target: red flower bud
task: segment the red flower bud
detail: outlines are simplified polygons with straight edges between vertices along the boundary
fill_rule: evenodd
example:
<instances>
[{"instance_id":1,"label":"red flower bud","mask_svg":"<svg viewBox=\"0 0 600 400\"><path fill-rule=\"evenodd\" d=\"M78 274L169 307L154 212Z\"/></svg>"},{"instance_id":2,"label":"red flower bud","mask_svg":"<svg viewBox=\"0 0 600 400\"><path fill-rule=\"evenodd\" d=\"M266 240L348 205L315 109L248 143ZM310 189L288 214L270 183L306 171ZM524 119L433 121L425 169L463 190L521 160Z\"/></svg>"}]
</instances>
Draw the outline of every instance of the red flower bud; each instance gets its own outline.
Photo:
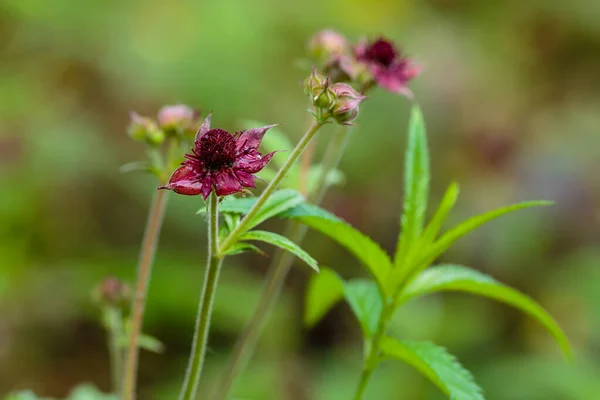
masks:
<instances>
[{"instance_id":1,"label":"red flower bud","mask_svg":"<svg viewBox=\"0 0 600 400\"><path fill-rule=\"evenodd\" d=\"M107 277L97 286L94 292L94 299L101 305L107 307L113 307L121 309L126 309L129 305L131 296L131 292L129 286L117 278L115 277Z\"/></svg>"},{"instance_id":2,"label":"red flower bud","mask_svg":"<svg viewBox=\"0 0 600 400\"><path fill-rule=\"evenodd\" d=\"M333 118L339 123L345 125L351 125L351 121L357 116L360 103L366 99L366 97L358 92L350 85L343 83L336 83L331 86L331 90L335 96L335 102L332 109Z\"/></svg>"},{"instance_id":3,"label":"red flower bud","mask_svg":"<svg viewBox=\"0 0 600 400\"><path fill-rule=\"evenodd\" d=\"M128 129L128 134L134 141L142 141L152 146L156 146L161 144L164 141L165 135L163 131L159 129L155 122L149 118L141 116L134 112L130 112L130 123Z\"/></svg>"}]
</instances>

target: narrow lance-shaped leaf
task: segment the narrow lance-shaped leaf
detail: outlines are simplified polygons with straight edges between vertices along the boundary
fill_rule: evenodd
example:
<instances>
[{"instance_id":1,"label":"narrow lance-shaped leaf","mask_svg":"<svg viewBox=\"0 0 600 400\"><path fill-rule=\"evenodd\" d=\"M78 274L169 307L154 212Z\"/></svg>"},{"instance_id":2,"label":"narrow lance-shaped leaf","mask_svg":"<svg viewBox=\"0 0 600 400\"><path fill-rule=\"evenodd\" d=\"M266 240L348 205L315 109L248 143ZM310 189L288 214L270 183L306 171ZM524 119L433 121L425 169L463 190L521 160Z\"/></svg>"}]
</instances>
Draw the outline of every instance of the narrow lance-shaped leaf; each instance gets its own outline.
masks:
<instances>
[{"instance_id":1,"label":"narrow lance-shaped leaf","mask_svg":"<svg viewBox=\"0 0 600 400\"><path fill-rule=\"evenodd\" d=\"M321 320L328 311L339 301L344 298L344 282L338 274L329 268L321 268L320 273L311 275L307 289L305 299L304 322L309 327L314 325Z\"/></svg>"},{"instance_id":2,"label":"narrow lance-shaped leaf","mask_svg":"<svg viewBox=\"0 0 600 400\"><path fill-rule=\"evenodd\" d=\"M428 248L435 239L439 232L449 213L455 205L459 192L458 183L454 182L448 187L433 217L429 223L425 228L421 236L408 252L405 262L404 268L398 268L393 270L393 277L389 280L390 284L391 290L401 284L415 266L414 263L416 258L421 254L422 250Z\"/></svg>"},{"instance_id":3,"label":"narrow lance-shaped leaf","mask_svg":"<svg viewBox=\"0 0 600 400\"><path fill-rule=\"evenodd\" d=\"M247 251L252 251L262 255L266 255L265 254L262 250L255 246L249 243L241 242L236 242L235 244L230 247L227 251L222 254L225 255L237 255L243 253Z\"/></svg>"},{"instance_id":4,"label":"narrow lance-shaped leaf","mask_svg":"<svg viewBox=\"0 0 600 400\"><path fill-rule=\"evenodd\" d=\"M319 273L319 269L317 261L296 244L285 237L272 232L255 230L247 232L240 236L239 240L250 240L266 242L288 251L295 255Z\"/></svg>"},{"instance_id":5,"label":"narrow lance-shaped leaf","mask_svg":"<svg viewBox=\"0 0 600 400\"><path fill-rule=\"evenodd\" d=\"M296 219L314 229L326 235L343 246L363 263L382 289L384 288L385 280L391 268L391 262L388 256L380 247L376 242L336 216L316 206L312 205L303 204L286 211L280 216Z\"/></svg>"},{"instance_id":6,"label":"narrow lance-shaped leaf","mask_svg":"<svg viewBox=\"0 0 600 400\"><path fill-rule=\"evenodd\" d=\"M400 267L409 250L416 242L421 234L424 222L427 204L430 177L429 168L429 158L424 120L420 109L416 104L412 110L409 124L408 141L406 154L404 182L404 203L401 221L401 227L394 259L394 266Z\"/></svg>"},{"instance_id":7,"label":"narrow lance-shaped leaf","mask_svg":"<svg viewBox=\"0 0 600 400\"><path fill-rule=\"evenodd\" d=\"M487 275L464 266L450 264L433 267L424 271L420 274L406 286L400 296L398 305L412 298L440 291L457 291L466 292L494 299L512 306L526 313L542 324L545 328L555 339L567 359L572 358L572 351L568 340L565 334L553 318L536 302L528 296L497 281Z\"/></svg>"},{"instance_id":8,"label":"narrow lance-shaped leaf","mask_svg":"<svg viewBox=\"0 0 600 400\"><path fill-rule=\"evenodd\" d=\"M250 222L247 229L249 230L263 222L283 212L304 202L304 197L297 191L290 189L283 189L277 191L269 197L269 198Z\"/></svg>"},{"instance_id":9,"label":"narrow lance-shaped leaf","mask_svg":"<svg viewBox=\"0 0 600 400\"><path fill-rule=\"evenodd\" d=\"M401 341L388 337L384 337L381 342L380 347L385 357L400 360L412 366L425 376L441 390L453 400L484 400L481 389L475 382L471 373L460 364L455 357L442 347L429 342Z\"/></svg>"},{"instance_id":10,"label":"narrow lance-shaped leaf","mask_svg":"<svg viewBox=\"0 0 600 400\"><path fill-rule=\"evenodd\" d=\"M411 272L412 277L429 266L433 261L443 253L457 240L484 224L499 217L514 211L527 208L541 206L548 206L555 203L548 201L528 201L504 207L476 216L470 218L451 229L445 233L427 249L424 249L423 254L416 263L414 268Z\"/></svg>"}]
</instances>

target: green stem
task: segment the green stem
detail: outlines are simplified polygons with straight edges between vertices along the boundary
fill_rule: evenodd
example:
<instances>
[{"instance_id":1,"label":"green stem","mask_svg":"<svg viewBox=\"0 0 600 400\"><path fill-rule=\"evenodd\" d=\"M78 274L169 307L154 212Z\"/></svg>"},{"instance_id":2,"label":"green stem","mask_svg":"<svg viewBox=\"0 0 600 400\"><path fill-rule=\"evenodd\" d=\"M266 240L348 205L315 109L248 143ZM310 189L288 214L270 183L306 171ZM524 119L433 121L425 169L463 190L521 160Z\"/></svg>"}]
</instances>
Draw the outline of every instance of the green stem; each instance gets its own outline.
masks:
<instances>
[{"instance_id":1,"label":"green stem","mask_svg":"<svg viewBox=\"0 0 600 400\"><path fill-rule=\"evenodd\" d=\"M164 190L159 190L155 192L144 235L138 267L136 286L132 304L131 329L129 336L127 356L124 370L122 399L127 400L135 400L136 393L135 392L138 364L139 350L139 337L141 333L142 324L145 308L145 301L150 280L152 266L156 250L162 224L164 217L168 191Z\"/></svg>"},{"instance_id":2,"label":"green stem","mask_svg":"<svg viewBox=\"0 0 600 400\"><path fill-rule=\"evenodd\" d=\"M106 307L104 310L104 315L105 323L108 333L108 345L111 370L111 380L113 393L120 393L123 363L123 350L121 346L121 340L123 333L123 318L121 310L115 307Z\"/></svg>"},{"instance_id":3,"label":"green stem","mask_svg":"<svg viewBox=\"0 0 600 400\"><path fill-rule=\"evenodd\" d=\"M319 129L325 124L322 122L314 122L306 132L294 149L285 163L262 193L253 206L237 226L225 239L219 247L219 254L223 254L229 247L235 243L239 235L244 233L248 224L257 213L280 183L293 165L305 149Z\"/></svg>"},{"instance_id":4,"label":"green stem","mask_svg":"<svg viewBox=\"0 0 600 400\"><path fill-rule=\"evenodd\" d=\"M222 263L222 258L218 256L218 198L213 190L209 197L208 226L208 234L209 240L207 264L204 281L199 304L195 330L191 353L183 386L179 398L182 400L194 400L196 395L205 356L214 299L215 295L220 271Z\"/></svg>"},{"instance_id":5,"label":"green stem","mask_svg":"<svg viewBox=\"0 0 600 400\"><path fill-rule=\"evenodd\" d=\"M379 362L380 346L381 340L385 333L388 322L394 310L393 303L388 303L382 312L379 322L377 330L372 340L366 348L365 360L361 376L354 398L354 400L361 400L363 396L372 375Z\"/></svg>"},{"instance_id":6,"label":"green stem","mask_svg":"<svg viewBox=\"0 0 600 400\"><path fill-rule=\"evenodd\" d=\"M258 339L266 320L268 319L281 292L287 275L294 259L292 254L281 249L278 249L268 269L259 303L251 319L238 340L232 352L231 359L226 370L222 373L219 385L213 399L225 399L235 383L235 379L248 363L256 347ZM308 200L318 205L322 200L327 190L326 180L330 172L337 167L347 143L350 129L343 126L339 126L329 144L323 159L323 167L316 191ZM291 220L283 234L295 243L301 243L307 231L307 227Z\"/></svg>"}]
</instances>

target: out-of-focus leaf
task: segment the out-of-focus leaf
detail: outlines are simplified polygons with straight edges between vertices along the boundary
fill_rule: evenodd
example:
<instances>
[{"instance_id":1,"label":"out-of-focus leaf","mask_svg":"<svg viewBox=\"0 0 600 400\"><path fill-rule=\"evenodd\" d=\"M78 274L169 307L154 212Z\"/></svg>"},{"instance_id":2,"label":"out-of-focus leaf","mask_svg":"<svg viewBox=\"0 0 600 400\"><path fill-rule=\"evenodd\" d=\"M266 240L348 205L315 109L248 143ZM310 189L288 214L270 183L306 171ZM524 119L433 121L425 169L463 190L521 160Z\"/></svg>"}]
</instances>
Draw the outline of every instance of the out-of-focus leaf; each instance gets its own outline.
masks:
<instances>
[{"instance_id":1,"label":"out-of-focus leaf","mask_svg":"<svg viewBox=\"0 0 600 400\"><path fill-rule=\"evenodd\" d=\"M400 360L412 366L420 372L453 400L484 400L481 389L475 382L471 373L460 364L455 357L442 347L429 342L401 341L388 337L384 337L381 342L381 350L386 357Z\"/></svg>"},{"instance_id":2,"label":"out-of-focus leaf","mask_svg":"<svg viewBox=\"0 0 600 400\"><path fill-rule=\"evenodd\" d=\"M164 351L164 345L156 338L150 335L145 334L141 333L138 340L138 344L140 348L156 353L160 353ZM127 348L129 344L129 337L131 330L131 322L129 319L125 324L125 330L124 335L120 338L119 342L121 347Z\"/></svg>"},{"instance_id":3,"label":"out-of-focus leaf","mask_svg":"<svg viewBox=\"0 0 600 400\"><path fill-rule=\"evenodd\" d=\"M317 261L299 246L291 241L287 238L278 234L271 232L254 230L256 231L249 231L240 236L239 240L249 240L267 242L290 252L302 260L317 272L319 272L319 269Z\"/></svg>"},{"instance_id":4,"label":"out-of-focus leaf","mask_svg":"<svg viewBox=\"0 0 600 400\"><path fill-rule=\"evenodd\" d=\"M80 384L73 389L68 396L67 400L118 400L118 396L114 394L106 394L101 392L94 386L90 384Z\"/></svg>"},{"instance_id":5,"label":"out-of-focus leaf","mask_svg":"<svg viewBox=\"0 0 600 400\"><path fill-rule=\"evenodd\" d=\"M296 219L310 227L326 235L343 246L362 262L383 290L386 276L392 268L390 259L386 253L381 249L379 245L370 238L359 231L346 222L319 207L312 205L303 204L286 211L280 216Z\"/></svg>"},{"instance_id":6,"label":"out-of-focus leaf","mask_svg":"<svg viewBox=\"0 0 600 400\"><path fill-rule=\"evenodd\" d=\"M422 233L427 205L430 179L429 166L429 158L424 120L420 108L414 104L409 123L408 142L407 146L404 175L404 205L401 220L401 229L398 239L394 262L396 268L401 267L409 250L417 241Z\"/></svg>"},{"instance_id":7,"label":"out-of-focus leaf","mask_svg":"<svg viewBox=\"0 0 600 400\"><path fill-rule=\"evenodd\" d=\"M312 275L309 281L306 293L305 301L304 322L309 327L314 325L321 320L326 313L339 301L344 297L344 282L340 276L335 272L328 268L322 267L319 274Z\"/></svg>"},{"instance_id":8,"label":"out-of-focus leaf","mask_svg":"<svg viewBox=\"0 0 600 400\"><path fill-rule=\"evenodd\" d=\"M565 357L570 360L572 356L572 351L568 340L565 334L553 318L536 302L526 295L497 281L490 276L464 266L451 264L437 266L423 271L406 286L399 297L400 302L404 302L412 298L440 291L458 291L471 293L494 299L512 306L526 313L541 323L554 338L560 347Z\"/></svg>"},{"instance_id":9,"label":"out-of-focus leaf","mask_svg":"<svg viewBox=\"0 0 600 400\"><path fill-rule=\"evenodd\" d=\"M444 234L428 248L423 249L423 255L421 256L414 269L411 273L416 274L428 266L439 256L449 248L455 241L469 233L485 223L511 212L518 210L532 207L553 205L554 203L550 201L528 201L504 207L476 216L470 218L451 229Z\"/></svg>"},{"instance_id":10,"label":"out-of-focus leaf","mask_svg":"<svg viewBox=\"0 0 600 400\"><path fill-rule=\"evenodd\" d=\"M374 281L365 279L356 279L344 283L344 291L346 299L360 324L366 337L371 337L376 333L383 308L383 301L377 285Z\"/></svg>"}]
</instances>

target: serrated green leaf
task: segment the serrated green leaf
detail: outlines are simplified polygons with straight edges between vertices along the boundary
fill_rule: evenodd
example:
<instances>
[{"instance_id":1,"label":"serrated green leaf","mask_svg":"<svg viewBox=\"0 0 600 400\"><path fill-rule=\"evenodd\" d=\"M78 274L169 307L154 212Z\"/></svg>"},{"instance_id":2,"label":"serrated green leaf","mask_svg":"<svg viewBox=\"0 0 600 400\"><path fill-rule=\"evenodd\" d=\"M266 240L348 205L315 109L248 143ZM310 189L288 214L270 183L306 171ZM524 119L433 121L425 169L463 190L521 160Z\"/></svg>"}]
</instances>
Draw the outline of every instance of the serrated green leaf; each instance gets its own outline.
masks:
<instances>
[{"instance_id":1,"label":"serrated green leaf","mask_svg":"<svg viewBox=\"0 0 600 400\"><path fill-rule=\"evenodd\" d=\"M382 289L384 288L385 279L392 267L390 259L377 243L344 221L332 214L314 205L303 204L288 210L279 216L296 219L310 227L326 235L344 247L363 263Z\"/></svg>"},{"instance_id":2,"label":"serrated green leaf","mask_svg":"<svg viewBox=\"0 0 600 400\"><path fill-rule=\"evenodd\" d=\"M399 235L394 262L395 267L400 265L405 258L410 248L415 244L422 233L427 205L428 198L430 174L429 169L429 157L425 127L423 116L419 107L414 104L409 124L408 141L406 155L404 179L405 183L404 204L401 220L401 231Z\"/></svg>"},{"instance_id":3,"label":"serrated green leaf","mask_svg":"<svg viewBox=\"0 0 600 400\"><path fill-rule=\"evenodd\" d=\"M412 366L425 376L441 390L453 400L484 400L481 389L475 382L471 373L460 364L455 357L442 347L429 342L401 341L388 337L384 337L381 342L380 347L385 357L396 359L400 360Z\"/></svg>"},{"instance_id":4,"label":"serrated green leaf","mask_svg":"<svg viewBox=\"0 0 600 400\"><path fill-rule=\"evenodd\" d=\"M438 257L443 253L457 240L484 224L508 213L518 210L532 207L553 205L555 203L548 201L528 201L504 207L476 216L470 218L443 234L440 238L427 248L423 250L423 254L416 263L414 268L411 272L411 275L415 275L430 265Z\"/></svg>"},{"instance_id":5,"label":"serrated green leaf","mask_svg":"<svg viewBox=\"0 0 600 400\"><path fill-rule=\"evenodd\" d=\"M383 301L379 289L374 281L365 279L356 279L344 283L344 292L346 299L359 322L366 338L370 338L376 333L383 308Z\"/></svg>"},{"instance_id":6,"label":"serrated green leaf","mask_svg":"<svg viewBox=\"0 0 600 400\"><path fill-rule=\"evenodd\" d=\"M266 255L262 250L255 246L249 243L241 242L236 242L235 244L230 247L227 251L222 254L225 255L230 255L228 256L237 255L247 251L253 251L257 253L262 255Z\"/></svg>"},{"instance_id":7,"label":"serrated green leaf","mask_svg":"<svg viewBox=\"0 0 600 400\"><path fill-rule=\"evenodd\" d=\"M249 240L266 242L288 251L295 255L316 271L319 272L318 264L316 260L300 247L285 237L272 232L255 230L253 231L249 231L240 236L239 240Z\"/></svg>"},{"instance_id":8,"label":"serrated green leaf","mask_svg":"<svg viewBox=\"0 0 600 400\"><path fill-rule=\"evenodd\" d=\"M304 202L304 198L298 191L291 189L281 189L272 194L258 212L252 219L247 226L248 231L249 230L263 222L283 212Z\"/></svg>"},{"instance_id":9,"label":"serrated green leaf","mask_svg":"<svg viewBox=\"0 0 600 400\"><path fill-rule=\"evenodd\" d=\"M321 268L320 273L311 276L308 285L305 299L304 322L309 327L313 326L322 319L325 314L339 301L344 297L344 282L338 274L329 268Z\"/></svg>"},{"instance_id":10,"label":"serrated green leaf","mask_svg":"<svg viewBox=\"0 0 600 400\"><path fill-rule=\"evenodd\" d=\"M555 320L536 302L528 296L497 281L490 276L464 266L450 264L433 267L422 272L405 287L399 298L399 302L404 302L412 298L440 291L458 291L471 293L494 299L512 306L526 313L542 324L549 333L553 336L567 359L572 359L572 351L567 337Z\"/></svg>"},{"instance_id":11,"label":"serrated green leaf","mask_svg":"<svg viewBox=\"0 0 600 400\"><path fill-rule=\"evenodd\" d=\"M458 183L454 182L448 187L433 217L429 223L425 228L421 236L408 252L406 259L402 263L402 265L397 265L392 274L392 279L389 280L390 290L394 290L410 273L411 269L415 267L414 263L416 258L421 254L423 249L427 249L436 238L441 228L449 213L454 206L458 197L459 191Z\"/></svg>"}]
</instances>

